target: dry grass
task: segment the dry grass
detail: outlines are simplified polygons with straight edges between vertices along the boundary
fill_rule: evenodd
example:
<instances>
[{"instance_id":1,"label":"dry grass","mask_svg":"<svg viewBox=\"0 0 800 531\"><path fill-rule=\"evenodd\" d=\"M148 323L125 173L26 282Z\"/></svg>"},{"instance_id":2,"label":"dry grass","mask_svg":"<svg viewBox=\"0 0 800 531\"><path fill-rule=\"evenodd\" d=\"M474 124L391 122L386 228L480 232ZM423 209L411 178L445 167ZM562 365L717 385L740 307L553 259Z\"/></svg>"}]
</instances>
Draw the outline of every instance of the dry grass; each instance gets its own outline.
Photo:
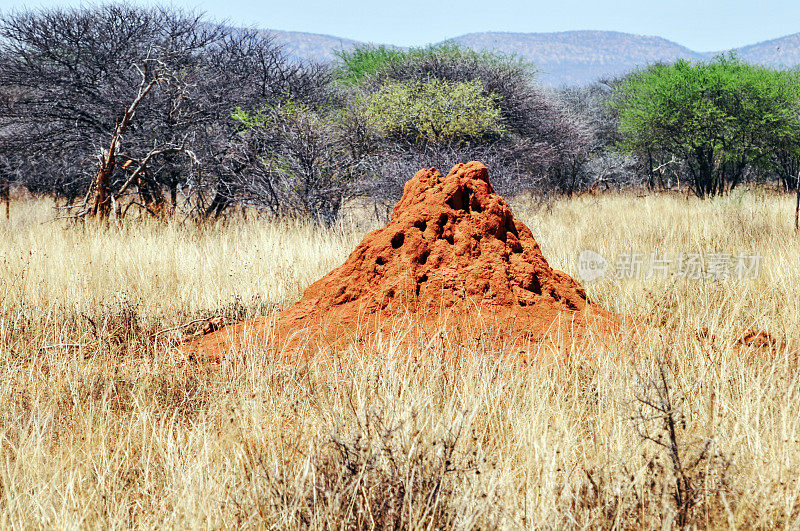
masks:
<instances>
[{"instance_id":1,"label":"dry grass","mask_svg":"<svg viewBox=\"0 0 800 531\"><path fill-rule=\"evenodd\" d=\"M791 339L800 337L800 239L792 232L790 198L752 193L705 203L684 198L611 196L565 200L542 212L517 203L514 213L531 227L551 264L575 275L577 251L589 247L611 257L620 252L761 252L764 269L756 280L606 279L586 285L591 297L611 309L643 319L685 340L598 348L534 364L514 364L476 355L477 348L447 340L423 348L416 357L398 356L392 340L383 344L380 358L349 360L334 366L277 364L259 350L242 352L214 369L185 363L153 340L156 332L216 313L233 320L271 312L291 304L308 284L344 260L369 226L348 221L329 231L298 223L274 223L251 220L200 229L178 223L102 229L43 222L52 214L46 201L12 204L12 222L0 221L0 527L396 527L670 527L674 526L793 527L800 525L800 374ZM789 345L772 352L736 348L733 343L746 328L763 328ZM699 327L708 326L713 341L695 336Z\"/></svg>"}]
</instances>

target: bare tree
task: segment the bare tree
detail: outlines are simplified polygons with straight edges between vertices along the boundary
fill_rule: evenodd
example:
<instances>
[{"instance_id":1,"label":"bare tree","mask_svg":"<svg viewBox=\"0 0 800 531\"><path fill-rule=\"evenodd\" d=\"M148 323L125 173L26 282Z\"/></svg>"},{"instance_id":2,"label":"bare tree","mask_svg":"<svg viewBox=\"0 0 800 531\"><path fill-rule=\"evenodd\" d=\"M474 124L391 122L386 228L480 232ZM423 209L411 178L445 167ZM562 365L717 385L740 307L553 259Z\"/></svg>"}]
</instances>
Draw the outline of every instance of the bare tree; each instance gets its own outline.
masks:
<instances>
[{"instance_id":1,"label":"bare tree","mask_svg":"<svg viewBox=\"0 0 800 531\"><path fill-rule=\"evenodd\" d=\"M274 106L268 106L251 113L240 112L238 116L243 128L235 144L235 163L246 170L239 173L237 182L246 204L269 212L274 215L297 214L328 224L335 220L344 201L353 197L358 189L358 184L367 168L366 162L370 153L365 148L365 143L358 142L358 123L348 119L346 112L326 106L317 108L290 100Z\"/></svg>"},{"instance_id":2,"label":"bare tree","mask_svg":"<svg viewBox=\"0 0 800 531\"><path fill-rule=\"evenodd\" d=\"M290 93L301 99L312 99L319 86L314 67L289 62L268 33L231 28L203 21L201 15L170 8L143 8L117 4L91 8L24 11L7 15L0 20L0 85L9 96L0 99L0 153L15 154L18 167L31 167L26 184L33 189L65 196L75 215L123 215L132 205L154 214L175 210L180 189L184 187L188 208L199 215L220 214L237 194L232 188L228 153L231 139L236 135L237 124L230 118L237 106L250 107L278 101ZM86 196L82 204L72 203L80 195Z\"/></svg>"}]
</instances>

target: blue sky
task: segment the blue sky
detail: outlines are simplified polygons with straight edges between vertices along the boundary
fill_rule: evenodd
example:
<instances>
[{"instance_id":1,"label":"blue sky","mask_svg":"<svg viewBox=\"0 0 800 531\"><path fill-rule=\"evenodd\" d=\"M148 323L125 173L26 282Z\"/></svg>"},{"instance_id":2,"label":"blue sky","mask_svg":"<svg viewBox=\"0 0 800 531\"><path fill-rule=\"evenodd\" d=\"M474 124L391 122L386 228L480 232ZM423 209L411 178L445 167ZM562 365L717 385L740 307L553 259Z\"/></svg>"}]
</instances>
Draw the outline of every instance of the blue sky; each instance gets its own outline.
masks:
<instances>
[{"instance_id":1,"label":"blue sky","mask_svg":"<svg viewBox=\"0 0 800 531\"><path fill-rule=\"evenodd\" d=\"M800 31L800 0L727 1L681 0L661 1L629 0L589 1L567 0L532 1L516 0L462 0L458 2L438 2L431 0L395 0L388 2L357 0L172 0L173 5L196 8L206 12L209 17L228 20L237 25L323 33L360 40L405 45L423 45L470 32L489 31L539 32L591 29L611 30L665 37L697 51L715 51L753 43ZM65 0L0 0L1 10L24 7L75 5L80 2ZM144 4L149 0L136 0Z\"/></svg>"}]
</instances>

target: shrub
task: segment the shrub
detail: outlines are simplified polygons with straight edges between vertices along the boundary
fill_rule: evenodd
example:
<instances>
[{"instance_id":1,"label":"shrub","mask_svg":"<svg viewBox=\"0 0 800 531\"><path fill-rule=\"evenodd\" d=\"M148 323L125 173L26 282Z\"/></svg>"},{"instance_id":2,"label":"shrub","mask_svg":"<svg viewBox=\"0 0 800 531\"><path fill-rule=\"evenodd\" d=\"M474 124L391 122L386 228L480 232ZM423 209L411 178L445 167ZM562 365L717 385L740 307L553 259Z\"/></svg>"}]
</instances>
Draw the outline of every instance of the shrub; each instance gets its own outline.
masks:
<instances>
[{"instance_id":1,"label":"shrub","mask_svg":"<svg viewBox=\"0 0 800 531\"><path fill-rule=\"evenodd\" d=\"M385 67L388 63L401 61L407 56L407 52L385 46L358 46L349 51L335 51L339 64L336 74L338 79L346 84L356 85L362 82L369 76Z\"/></svg>"},{"instance_id":2,"label":"shrub","mask_svg":"<svg viewBox=\"0 0 800 531\"><path fill-rule=\"evenodd\" d=\"M451 163L482 159L490 168L496 186L501 193L511 194L537 187L549 189L555 185L558 189L571 190L580 185L575 173L584 166L591 132L580 116L570 112L555 96L545 91L535 83L533 66L515 57L475 51L451 43L389 54L369 47L361 55L351 51L350 61L339 66L346 72L355 64L363 66L361 80L353 89L359 92L362 111L382 136L382 159L372 166L373 183L364 187L386 202L398 197L404 181L419 168L435 166L446 172ZM356 63L355 58L363 56L364 60Z\"/></svg>"},{"instance_id":3,"label":"shrub","mask_svg":"<svg viewBox=\"0 0 800 531\"><path fill-rule=\"evenodd\" d=\"M496 103L497 95L485 93L481 84L477 81L453 82L436 79L425 81L387 82L376 91L362 98L365 116L381 131L391 137L407 139L413 142L426 142L439 143L447 141L479 140L485 137L497 137L505 132L501 123L500 110Z\"/></svg>"},{"instance_id":4,"label":"shrub","mask_svg":"<svg viewBox=\"0 0 800 531\"><path fill-rule=\"evenodd\" d=\"M276 105L266 106L256 111L237 110L232 116L242 127L233 145L238 165L244 169L238 176L237 186L245 203L276 215L302 215L327 224L335 221L342 203L354 193L354 187L363 158L358 149L366 145L366 141L359 146L355 145L361 137L355 128L360 124L348 118L346 110L326 107L316 108L290 99Z\"/></svg>"}]
</instances>

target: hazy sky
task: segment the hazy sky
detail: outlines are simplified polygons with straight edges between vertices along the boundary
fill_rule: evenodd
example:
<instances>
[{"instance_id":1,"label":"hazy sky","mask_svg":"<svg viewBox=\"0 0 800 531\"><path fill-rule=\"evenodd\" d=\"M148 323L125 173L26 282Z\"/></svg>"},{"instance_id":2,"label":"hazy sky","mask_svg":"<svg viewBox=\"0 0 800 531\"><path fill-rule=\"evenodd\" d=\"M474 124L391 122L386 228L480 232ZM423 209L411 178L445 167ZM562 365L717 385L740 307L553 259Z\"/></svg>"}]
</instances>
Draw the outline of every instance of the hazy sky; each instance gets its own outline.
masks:
<instances>
[{"instance_id":1,"label":"hazy sky","mask_svg":"<svg viewBox=\"0 0 800 531\"><path fill-rule=\"evenodd\" d=\"M237 25L323 33L360 40L405 45L420 45L439 41L469 32L492 31L537 32L594 29L662 36L697 51L716 51L800 32L800 0L763 0L759 2L736 0L675 0L665 1L625 0L589 1L567 0L532 1L516 0L465 0L449 3L432 0L394 0L386 2L363 0L172 0L172 5L199 8L212 18L228 20ZM23 7L74 5L80 2L66 0L0 0L0 10ZM145 4L149 0L136 0Z\"/></svg>"}]
</instances>

